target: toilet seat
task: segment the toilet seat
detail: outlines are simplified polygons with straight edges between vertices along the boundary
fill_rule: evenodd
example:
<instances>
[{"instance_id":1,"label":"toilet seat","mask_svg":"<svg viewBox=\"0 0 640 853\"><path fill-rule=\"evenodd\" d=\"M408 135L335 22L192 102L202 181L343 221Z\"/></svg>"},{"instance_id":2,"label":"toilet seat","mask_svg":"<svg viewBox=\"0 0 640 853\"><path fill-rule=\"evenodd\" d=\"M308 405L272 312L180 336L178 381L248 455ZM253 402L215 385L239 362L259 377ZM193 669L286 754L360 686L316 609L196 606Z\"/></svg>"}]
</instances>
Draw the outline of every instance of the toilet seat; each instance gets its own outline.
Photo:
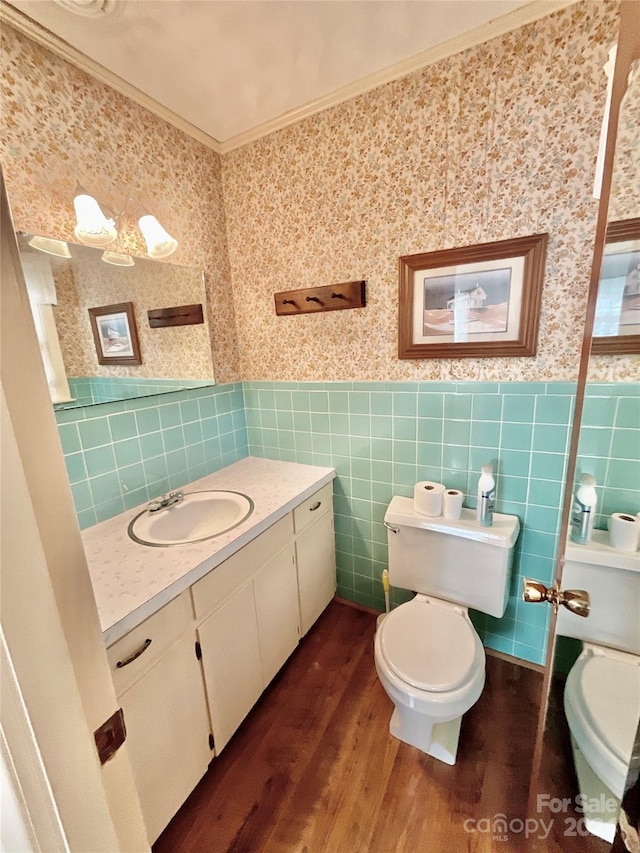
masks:
<instances>
[{"instance_id":1,"label":"toilet seat","mask_svg":"<svg viewBox=\"0 0 640 853\"><path fill-rule=\"evenodd\" d=\"M640 657L634 655L600 647L585 645L584 649L568 675L564 693L564 708L571 733L590 767L616 797L622 798L637 725L637 709L640 704Z\"/></svg>"},{"instance_id":2,"label":"toilet seat","mask_svg":"<svg viewBox=\"0 0 640 853\"><path fill-rule=\"evenodd\" d=\"M411 709L432 723L459 718L477 702L484 686L485 674L485 659L484 648L465 610L447 602L419 594L409 602L401 605L385 617L376 633L374 645L374 660L378 675L388 695L396 705ZM412 623L418 614L423 621L439 618L448 628L444 636L450 644L447 648L442 642L439 652L432 656L438 660L431 667L427 660L421 669L419 664L412 666L411 661L417 654L392 660L390 656L396 652L394 639L399 639L405 625ZM426 689L411 682L435 684L437 689ZM448 611L447 616L435 615L435 608ZM449 629L454 626L458 637L452 640ZM418 629L422 638L428 636L421 625ZM445 671L450 655L452 663L451 671ZM470 642L472 650L471 660L467 655ZM408 637L410 648L415 648ZM388 637L392 638L389 650Z\"/></svg>"},{"instance_id":3,"label":"toilet seat","mask_svg":"<svg viewBox=\"0 0 640 853\"><path fill-rule=\"evenodd\" d=\"M431 692L440 693L454 690L468 680L474 664L476 650L475 633L464 611L422 596L417 596L413 600L395 609L386 616L380 627L379 647L383 661L399 679L414 688Z\"/></svg>"}]
</instances>

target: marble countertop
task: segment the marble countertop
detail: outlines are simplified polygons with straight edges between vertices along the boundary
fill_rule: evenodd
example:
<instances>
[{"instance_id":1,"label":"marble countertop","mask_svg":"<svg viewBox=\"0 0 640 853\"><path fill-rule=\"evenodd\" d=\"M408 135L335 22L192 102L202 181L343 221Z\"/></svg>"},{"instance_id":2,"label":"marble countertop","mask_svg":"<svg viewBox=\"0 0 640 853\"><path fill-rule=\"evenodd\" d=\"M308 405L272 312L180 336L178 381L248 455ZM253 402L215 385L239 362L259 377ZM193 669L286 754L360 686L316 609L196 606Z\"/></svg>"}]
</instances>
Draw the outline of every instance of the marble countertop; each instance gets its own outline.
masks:
<instances>
[{"instance_id":1,"label":"marble countertop","mask_svg":"<svg viewBox=\"0 0 640 853\"><path fill-rule=\"evenodd\" d=\"M224 489L242 492L254 501L254 510L247 520L227 533L203 542L166 547L151 547L135 543L127 534L128 523L147 505L142 505L84 530L82 535L105 644L111 645L305 500L335 477L335 469L252 457L247 457L221 470L181 487L190 491L216 489Z\"/></svg>"}]
</instances>

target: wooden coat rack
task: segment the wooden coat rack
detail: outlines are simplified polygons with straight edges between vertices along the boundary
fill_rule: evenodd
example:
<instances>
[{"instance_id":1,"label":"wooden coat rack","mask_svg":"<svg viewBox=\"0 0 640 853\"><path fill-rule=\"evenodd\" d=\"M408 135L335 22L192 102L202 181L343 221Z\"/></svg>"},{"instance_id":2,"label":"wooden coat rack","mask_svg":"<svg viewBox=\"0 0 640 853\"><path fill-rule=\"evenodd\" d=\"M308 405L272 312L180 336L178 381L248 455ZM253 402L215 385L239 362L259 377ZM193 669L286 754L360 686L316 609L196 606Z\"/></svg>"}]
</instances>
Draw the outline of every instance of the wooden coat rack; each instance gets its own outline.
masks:
<instances>
[{"instance_id":1,"label":"wooden coat rack","mask_svg":"<svg viewBox=\"0 0 640 853\"><path fill-rule=\"evenodd\" d=\"M365 281L354 281L339 284L280 292L274 294L276 314L280 316L307 313L317 313L321 312L366 307Z\"/></svg>"},{"instance_id":2,"label":"wooden coat rack","mask_svg":"<svg viewBox=\"0 0 640 853\"><path fill-rule=\"evenodd\" d=\"M202 324L204 321L202 303L171 307L160 309L152 309L147 312L150 328L156 328L197 324Z\"/></svg>"}]
</instances>

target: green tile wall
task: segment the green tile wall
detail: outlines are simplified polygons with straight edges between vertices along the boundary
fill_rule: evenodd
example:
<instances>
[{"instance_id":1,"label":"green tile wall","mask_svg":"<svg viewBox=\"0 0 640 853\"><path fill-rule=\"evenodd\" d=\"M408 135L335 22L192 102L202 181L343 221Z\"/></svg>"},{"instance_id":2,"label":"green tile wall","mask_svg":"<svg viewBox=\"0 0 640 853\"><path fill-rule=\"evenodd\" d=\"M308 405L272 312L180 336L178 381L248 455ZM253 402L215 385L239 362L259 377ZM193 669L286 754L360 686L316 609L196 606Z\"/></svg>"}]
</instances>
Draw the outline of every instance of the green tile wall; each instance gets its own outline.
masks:
<instances>
[{"instance_id":1,"label":"green tile wall","mask_svg":"<svg viewBox=\"0 0 640 853\"><path fill-rule=\"evenodd\" d=\"M586 389L578 451L576 471L576 483L584 472L596 477L598 500L594 525L600 529L607 529L607 518L614 512L624 512L634 515L640 511L640 385L629 383L589 383Z\"/></svg>"},{"instance_id":2,"label":"green tile wall","mask_svg":"<svg viewBox=\"0 0 640 853\"><path fill-rule=\"evenodd\" d=\"M465 491L465 506L475 507L475 493L481 465L491 460L497 472L497 511L518 515L521 525L507 610L502 620L472 612L473 621L487 646L536 663L544 662L550 608L527 605L520 600L522 580L527 575L548 583L553 578L575 388L573 383L503 383L409 382L329 383L245 382L60 412L56 416L80 524L85 527L228 465L247 454L335 467L334 496L339 596L381 609L384 605L380 576L387 563L386 532L381 521L392 494L412 496L415 481L428 478ZM604 528L611 511L640 511L640 385L607 383L588 386L578 456L578 476L584 470L597 476L599 500L596 525ZM392 590L394 605L411 597L408 592Z\"/></svg>"},{"instance_id":3,"label":"green tile wall","mask_svg":"<svg viewBox=\"0 0 640 853\"><path fill-rule=\"evenodd\" d=\"M202 388L55 412L80 527L84 528L122 512L224 467L247 455L247 437L242 388L239 383Z\"/></svg>"},{"instance_id":4,"label":"green tile wall","mask_svg":"<svg viewBox=\"0 0 640 853\"><path fill-rule=\"evenodd\" d=\"M466 383L444 382L401 383L283 383L244 382L249 451L253 455L336 467L334 495L339 596L382 609L384 602L380 576L387 563L387 534L382 522L388 502L394 494L412 496L415 481L428 478L465 491L465 506L475 507L477 482L482 464L492 461L497 472L497 511L517 515L523 526L516 549L508 609L502 619L472 613L475 625L487 646L540 664L544 659L549 609L525 604L519 600L523 576L532 576L548 583L553 575L575 387L573 383ZM400 603L410 595L401 590L393 590L393 603Z\"/></svg>"}]
</instances>

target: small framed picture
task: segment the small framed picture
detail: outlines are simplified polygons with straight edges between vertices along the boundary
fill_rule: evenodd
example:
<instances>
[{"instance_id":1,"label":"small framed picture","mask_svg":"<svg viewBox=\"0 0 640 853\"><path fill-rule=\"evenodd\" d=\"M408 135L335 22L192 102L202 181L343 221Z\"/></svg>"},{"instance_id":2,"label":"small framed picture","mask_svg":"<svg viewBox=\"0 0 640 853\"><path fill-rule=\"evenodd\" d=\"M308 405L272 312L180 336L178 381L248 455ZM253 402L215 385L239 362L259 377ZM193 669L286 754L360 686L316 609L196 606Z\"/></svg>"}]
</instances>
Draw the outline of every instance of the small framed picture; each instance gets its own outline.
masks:
<instances>
[{"instance_id":1,"label":"small framed picture","mask_svg":"<svg viewBox=\"0 0 640 853\"><path fill-rule=\"evenodd\" d=\"M593 354L640 354L640 217L608 223L599 282L593 331L592 350Z\"/></svg>"},{"instance_id":2,"label":"small framed picture","mask_svg":"<svg viewBox=\"0 0 640 853\"><path fill-rule=\"evenodd\" d=\"M398 355L399 359L533 356L536 352L541 295L546 253L547 233L514 239L401 257L399 261L399 336Z\"/></svg>"},{"instance_id":3,"label":"small framed picture","mask_svg":"<svg viewBox=\"0 0 640 853\"><path fill-rule=\"evenodd\" d=\"M92 308L88 308L99 364L104 365L140 365L142 361L132 301L118 304Z\"/></svg>"}]
</instances>

